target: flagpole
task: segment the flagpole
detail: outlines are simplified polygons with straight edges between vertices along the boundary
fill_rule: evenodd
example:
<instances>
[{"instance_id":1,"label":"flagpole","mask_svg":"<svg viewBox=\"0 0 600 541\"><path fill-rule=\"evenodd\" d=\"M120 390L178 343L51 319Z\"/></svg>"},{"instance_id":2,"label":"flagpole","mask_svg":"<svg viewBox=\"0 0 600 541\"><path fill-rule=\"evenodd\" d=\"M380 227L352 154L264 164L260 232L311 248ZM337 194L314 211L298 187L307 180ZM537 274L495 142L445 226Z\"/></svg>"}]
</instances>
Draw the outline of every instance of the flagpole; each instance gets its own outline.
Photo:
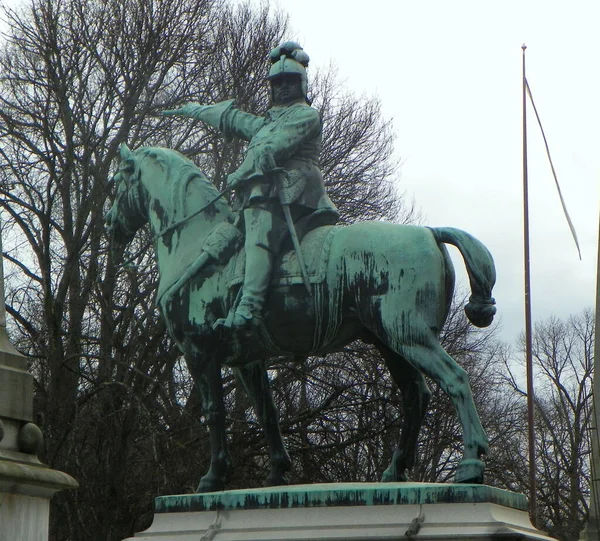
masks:
<instances>
[{"instance_id":1,"label":"flagpole","mask_svg":"<svg viewBox=\"0 0 600 541\"><path fill-rule=\"evenodd\" d=\"M600 528L600 462L599 458L600 452L600 376L596 376L600 373L600 218L599 220L599 234L598 241L595 319L594 348L594 373L592 395L591 452L591 488L588 523L585 530L587 539L592 540L599 538Z\"/></svg>"},{"instance_id":2,"label":"flagpole","mask_svg":"<svg viewBox=\"0 0 600 541\"><path fill-rule=\"evenodd\" d=\"M524 263L525 285L525 342L527 385L527 399L529 454L530 509L530 514L533 525L537 528L537 489L535 469L536 463L534 419L534 400L533 377L532 346L531 290L530 279L530 262L528 196L527 132L527 120L526 116L527 96L527 85L525 65L525 51L527 47L523 43L522 48L522 69L523 87L522 91L523 123L523 193L524 215Z\"/></svg>"}]
</instances>

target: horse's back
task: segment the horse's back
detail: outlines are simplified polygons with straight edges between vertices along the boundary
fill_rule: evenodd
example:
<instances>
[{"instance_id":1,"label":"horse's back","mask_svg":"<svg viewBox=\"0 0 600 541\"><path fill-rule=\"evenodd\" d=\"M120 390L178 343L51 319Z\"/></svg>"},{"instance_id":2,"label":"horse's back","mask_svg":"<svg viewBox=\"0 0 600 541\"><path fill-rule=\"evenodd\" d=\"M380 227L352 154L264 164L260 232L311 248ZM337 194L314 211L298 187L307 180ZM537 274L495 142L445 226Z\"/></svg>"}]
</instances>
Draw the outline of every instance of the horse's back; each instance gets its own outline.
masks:
<instances>
[{"instance_id":1,"label":"horse's back","mask_svg":"<svg viewBox=\"0 0 600 541\"><path fill-rule=\"evenodd\" d=\"M430 329L437 333L445 321L447 313L447 301L453 290L453 269L444 248L439 246L430 230L425 227L377 222L362 222L341 229L335 236L332 243L327 281L330 286L333 282L345 291L346 303L352 305L366 326L375 326L374 332L380 335L382 326L389 325L396 327L403 321L405 335Z\"/></svg>"},{"instance_id":2,"label":"horse's back","mask_svg":"<svg viewBox=\"0 0 600 541\"><path fill-rule=\"evenodd\" d=\"M427 273L429 269L435 273L436 269L432 269L432 263L444 261L443 255L431 231L425 227L374 221L368 221L354 224L341 228L335 235L330 252L330 262L337 262L346 266L346 273L364 273L365 269L386 268L390 271L394 269L405 272L410 268L418 269L422 273Z\"/></svg>"}]
</instances>

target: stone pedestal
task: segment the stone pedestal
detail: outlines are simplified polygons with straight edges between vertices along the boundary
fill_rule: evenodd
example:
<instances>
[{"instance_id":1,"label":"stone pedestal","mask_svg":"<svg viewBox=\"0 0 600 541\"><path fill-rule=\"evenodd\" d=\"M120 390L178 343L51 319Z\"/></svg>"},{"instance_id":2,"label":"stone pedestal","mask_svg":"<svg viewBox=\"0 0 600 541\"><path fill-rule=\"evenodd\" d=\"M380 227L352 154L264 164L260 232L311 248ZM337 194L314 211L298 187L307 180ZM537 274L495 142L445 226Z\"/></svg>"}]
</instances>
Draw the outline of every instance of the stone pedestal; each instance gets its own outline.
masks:
<instances>
[{"instance_id":1,"label":"stone pedestal","mask_svg":"<svg viewBox=\"0 0 600 541\"><path fill-rule=\"evenodd\" d=\"M26 359L14 349L7 338L4 327L0 326L0 541L47 541L49 522L49 502L54 493L60 490L77 487L76 481L67 474L49 468L38 460L37 455L43 443L41 430L33 423L33 376L26 371Z\"/></svg>"},{"instance_id":2,"label":"stone pedestal","mask_svg":"<svg viewBox=\"0 0 600 541\"><path fill-rule=\"evenodd\" d=\"M158 497L155 502L155 517L152 527L127 541L262 541L285 540L307 541L332 540L397 540L401 539L490 541L494 539L511 540L551 540L532 526L527 513L527 502L524 496L486 486L412 483L363 483L352 484L305 485L249 490L237 490L204 494Z\"/></svg>"}]
</instances>

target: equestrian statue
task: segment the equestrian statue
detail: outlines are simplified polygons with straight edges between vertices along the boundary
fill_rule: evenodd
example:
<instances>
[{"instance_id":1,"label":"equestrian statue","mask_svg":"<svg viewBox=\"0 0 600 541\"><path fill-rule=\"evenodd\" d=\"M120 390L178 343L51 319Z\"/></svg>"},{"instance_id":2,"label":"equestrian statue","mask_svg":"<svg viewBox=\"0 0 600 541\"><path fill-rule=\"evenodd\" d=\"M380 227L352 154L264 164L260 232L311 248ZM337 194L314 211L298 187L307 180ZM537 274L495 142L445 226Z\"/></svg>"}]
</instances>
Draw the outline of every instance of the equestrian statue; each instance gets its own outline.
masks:
<instances>
[{"instance_id":1,"label":"equestrian statue","mask_svg":"<svg viewBox=\"0 0 600 541\"><path fill-rule=\"evenodd\" d=\"M284 485L291 463L283 442L267 374L270 359L320 356L340 350L357 338L376 345L402 395L405 416L399 441L381 481L403 481L414 463L419 432L431 396L424 376L436 382L456 407L463 432L464 451L454 479L463 483L483 483L483 456L488 452L488 441L475 407L466 372L440 347L439 335L448 313L454 289L454 270L445 243L459 248L467 268L472 293L465 310L470 322L481 327L489 326L496 311L491 293L495 280L494 262L486 247L471 235L455 228L431 228L373 221L337 226L338 211L327 195L318 163L322 126L318 112L309 105L306 71L310 57L296 42L285 42L271 52L270 82L272 106L263 117L243 112L230 100L211 105L189 104L162 114L198 119L228 136L249 141L244 161L226 180L236 194L235 210L198 167L178 152L163 148L142 148L132 151L122 144L114 202L105 219L112 240L126 244L145 223L150 225L160 277L156 300L170 334L182 352L202 398L202 408L210 430L211 458L209 471L199 480L198 493L224 489L232 462L227 447L221 368L228 365L251 399L267 441L271 466L266 485Z\"/></svg>"}]
</instances>

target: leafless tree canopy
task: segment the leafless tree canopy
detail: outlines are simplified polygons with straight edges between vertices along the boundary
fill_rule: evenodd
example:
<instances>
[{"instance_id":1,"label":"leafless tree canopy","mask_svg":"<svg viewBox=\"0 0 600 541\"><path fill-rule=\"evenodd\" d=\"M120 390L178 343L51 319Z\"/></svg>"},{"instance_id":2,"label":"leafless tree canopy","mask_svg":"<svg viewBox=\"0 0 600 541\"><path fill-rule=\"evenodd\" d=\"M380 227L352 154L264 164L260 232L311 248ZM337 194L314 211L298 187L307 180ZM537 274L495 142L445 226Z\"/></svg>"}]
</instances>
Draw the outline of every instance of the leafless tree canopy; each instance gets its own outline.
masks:
<instances>
[{"instance_id":1,"label":"leafless tree canopy","mask_svg":"<svg viewBox=\"0 0 600 541\"><path fill-rule=\"evenodd\" d=\"M44 459L53 467L73 473L82 488L56 498L61 517L53 516L53 539L121 539L147 525L154 495L189 491L199 472L206 469L205 431L194 390L153 304L157 276L148 253L129 250L130 265L119 265L122 254L110 252L102 221L112 194L107 181L115 168L118 145L125 140L130 146L161 145L179 149L195 160L218 185L239 163L244 149L239 141L228 142L198 123L174 121L159 117L160 110L190 101L209 103L235 96L241 108L261 114L269 106L265 82L267 53L286 36L287 18L265 4L259 9L213 0L33 0L28 7L4 13L9 34L0 47L0 185L8 296L7 303L13 340L28 357L36 380L36 404L46 441ZM389 123L382 119L376 99L358 99L337 89L333 76L315 77L311 89L326 123L324 165L328 185L346 220L392 217L400 219L400 199L391 187L396 168ZM262 446L258 442L243 455L252 479L240 479L237 484L258 483ZM235 444L248 422L233 416L230 430ZM244 405L233 387L228 394L235 413Z\"/></svg>"},{"instance_id":2,"label":"leafless tree canopy","mask_svg":"<svg viewBox=\"0 0 600 541\"><path fill-rule=\"evenodd\" d=\"M532 352L535 375L535 394L536 474L540 527L561 541L577 541L587 520L590 484L591 438L598 436L591 426L594 353L594 313L588 309L564 319L552 317L535 325ZM529 480L525 478L528 452L525 419L526 415L524 400L521 400L520 417L515 424L521 425L513 440L506 440L507 445L515 445L510 449L506 446L503 452L512 454L512 461L523 465L522 476L513 474L517 482L528 489ZM525 396L523 385L511 370L507 382L518 395Z\"/></svg>"}]
</instances>

